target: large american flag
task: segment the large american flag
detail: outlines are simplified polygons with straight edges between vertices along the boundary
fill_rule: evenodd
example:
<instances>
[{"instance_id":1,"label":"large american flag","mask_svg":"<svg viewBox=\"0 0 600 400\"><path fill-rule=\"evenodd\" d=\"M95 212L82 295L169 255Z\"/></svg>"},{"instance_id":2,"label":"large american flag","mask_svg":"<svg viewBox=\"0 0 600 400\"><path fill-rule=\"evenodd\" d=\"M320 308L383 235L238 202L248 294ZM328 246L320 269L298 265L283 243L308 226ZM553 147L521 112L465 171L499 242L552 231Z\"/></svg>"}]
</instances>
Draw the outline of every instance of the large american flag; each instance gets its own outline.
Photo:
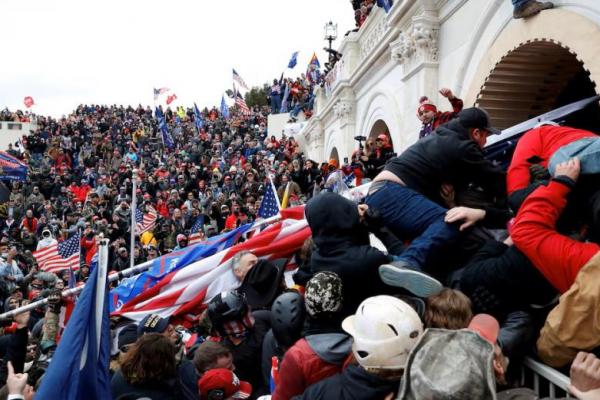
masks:
<instances>
[{"instance_id":1,"label":"large american flag","mask_svg":"<svg viewBox=\"0 0 600 400\"><path fill-rule=\"evenodd\" d=\"M202 236L203 231L204 217L202 216L198 216L193 224L191 228L190 233L188 240L188 245L192 245L200 242L205 239L203 235Z\"/></svg>"},{"instance_id":2,"label":"large american flag","mask_svg":"<svg viewBox=\"0 0 600 400\"><path fill-rule=\"evenodd\" d=\"M73 237L60 243L48 246L34 252L33 255L42 271L51 272L55 273L61 270L67 269L78 270L80 266L80 243L81 237L79 233L76 233Z\"/></svg>"},{"instance_id":3,"label":"large american flag","mask_svg":"<svg viewBox=\"0 0 600 400\"><path fill-rule=\"evenodd\" d=\"M232 69L232 72L233 80L236 82L242 87L247 90L249 90L248 86L246 84L239 74L237 73L235 69Z\"/></svg>"},{"instance_id":4,"label":"large american flag","mask_svg":"<svg viewBox=\"0 0 600 400\"><path fill-rule=\"evenodd\" d=\"M236 106L240 109L241 112L245 114L249 114L250 112L250 110L245 101L239 92L236 95L235 102Z\"/></svg>"},{"instance_id":5,"label":"large american flag","mask_svg":"<svg viewBox=\"0 0 600 400\"><path fill-rule=\"evenodd\" d=\"M152 207L148 205L148 213L143 213L138 207L135 212L136 228L136 233L140 235L149 230L151 230L155 227L157 218L157 214L156 210Z\"/></svg>"}]
</instances>

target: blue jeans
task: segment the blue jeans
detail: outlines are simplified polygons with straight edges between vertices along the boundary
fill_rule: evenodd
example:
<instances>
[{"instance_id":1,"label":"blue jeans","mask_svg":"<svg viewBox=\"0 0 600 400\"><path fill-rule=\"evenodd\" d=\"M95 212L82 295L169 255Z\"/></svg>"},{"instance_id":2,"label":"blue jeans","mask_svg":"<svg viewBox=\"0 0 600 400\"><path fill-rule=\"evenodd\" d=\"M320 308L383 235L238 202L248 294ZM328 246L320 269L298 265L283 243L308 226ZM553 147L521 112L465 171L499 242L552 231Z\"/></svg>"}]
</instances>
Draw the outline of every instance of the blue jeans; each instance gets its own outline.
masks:
<instances>
[{"instance_id":1,"label":"blue jeans","mask_svg":"<svg viewBox=\"0 0 600 400\"><path fill-rule=\"evenodd\" d=\"M526 4L530 2L532 0L511 0L513 5L514 9L517 9L522 7Z\"/></svg>"},{"instance_id":2,"label":"blue jeans","mask_svg":"<svg viewBox=\"0 0 600 400\"><path fill-rule=\"evenodd\" d=\"M278 95L271 95L270 98L272 114L277 114L280 112L281 106L281 97Z\"/></svg>"},{"instance_id":3,"label":"blue jeans","mask_svg":"<svg viewBox=\"0 0 600 400\"><path fill-rule=\"evenodd\" d=\"M388 182L374 193L367 196L366 201L368 206L378 210L386 226L395 234L400 237L410 236L414 238L410 245L398 258L412 266L422 269L426 266L429 258L443 247L457 239L459 233L457 228L444 222L444 218L447 210L410 188L392 182Z\"/></svg>"}]
</instances>

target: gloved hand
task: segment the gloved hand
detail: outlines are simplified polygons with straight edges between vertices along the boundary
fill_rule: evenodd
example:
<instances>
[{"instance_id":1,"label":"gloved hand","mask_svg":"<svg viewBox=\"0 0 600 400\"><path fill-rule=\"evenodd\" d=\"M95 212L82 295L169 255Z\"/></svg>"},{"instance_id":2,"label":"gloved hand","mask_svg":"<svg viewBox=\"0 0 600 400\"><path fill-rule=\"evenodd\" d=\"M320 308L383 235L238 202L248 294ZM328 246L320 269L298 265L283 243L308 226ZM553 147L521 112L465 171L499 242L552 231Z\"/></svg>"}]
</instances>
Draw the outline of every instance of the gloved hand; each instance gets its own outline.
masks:
<instances>
[{"instance_id":1,"label":"gloved hand","mask_svg":"<svg viewBox=\"0 0 600 400\"><path fill-rule=\"evenodd\" d=\"M533 183L541 181L549 180L551 176L547 168L546 168L540 164L533 164L529 167L530 175L530 183Z\"/></svg>"},{"instance_id":2,"label":"gloved hand","mask_svg":"<svg viewBox=\"0 0 600 400\"><path fill-rule=\"evenodd\" d=\"M61 289L53 289L49 295L48 296L48 306L51 311L57 314L59 314L62 303Z\"/></svg>"}]
</instances>

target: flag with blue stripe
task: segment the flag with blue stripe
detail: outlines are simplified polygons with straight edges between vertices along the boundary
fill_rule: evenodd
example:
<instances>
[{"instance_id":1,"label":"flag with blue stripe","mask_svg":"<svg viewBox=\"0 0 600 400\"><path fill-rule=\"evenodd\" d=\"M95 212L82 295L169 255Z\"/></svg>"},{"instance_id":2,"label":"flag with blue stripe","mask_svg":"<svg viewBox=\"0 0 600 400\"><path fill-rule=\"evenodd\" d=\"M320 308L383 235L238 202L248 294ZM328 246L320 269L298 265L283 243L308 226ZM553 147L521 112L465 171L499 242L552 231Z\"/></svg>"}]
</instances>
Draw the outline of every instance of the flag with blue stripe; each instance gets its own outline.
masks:
<instances>
[{"instance_id":1,"label":"flag with blue stripe","mask_svg":"<svg viewBox=\"0 0 600 400\"><path fill-rule=\"evenodd\" d=\"M232 231L210 238L206 242L192 246L187 247L181 250L172 252L153 260L150 268L146 271L134 276L122 280L120 285L110 291L110 311L112 312L120 309L126 303L144 291L152 287L156 284L165 276L169 273L187 266L202 259L213 255L225 249L230 247L238 241L240 237L252 227L252 224L245 224Z\"/></svg>"},{"instance_id":2,"label":"flag with blue stripe","mask_svg":"<svg viewBox=\"0 0 600 400\"><path fill-rule=\"evenodd\" d=\"M109 371L110 349L110 332L108 308L107 283L107 263L103 262L91 272L89 279L80 295L50 364L42 380L41 385L35 396L36 399L48 399L103 400L112 398Z\"/></svg>"},{"instance_id":3,"label":"flag with blue stripe","mask_svg":"<svg viewBox=\"0 0 600 400\"><path fill-rule=\"evenodd\" d=\"M296 66L297 62L297 57L299 53L298 51L294 51L288 63L288 68L292 69Z\"/></svg>"}]
</instances>

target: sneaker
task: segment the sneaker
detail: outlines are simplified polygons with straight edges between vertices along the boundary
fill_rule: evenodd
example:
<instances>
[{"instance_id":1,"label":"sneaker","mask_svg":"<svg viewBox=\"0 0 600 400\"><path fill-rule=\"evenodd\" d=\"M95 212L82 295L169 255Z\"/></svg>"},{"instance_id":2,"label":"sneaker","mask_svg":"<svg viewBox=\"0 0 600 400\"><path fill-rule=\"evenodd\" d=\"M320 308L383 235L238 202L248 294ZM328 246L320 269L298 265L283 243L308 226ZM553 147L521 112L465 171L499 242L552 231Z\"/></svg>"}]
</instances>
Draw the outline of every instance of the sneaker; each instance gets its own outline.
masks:
<instances>
[{"instance_id":1,"label":"sneaker","mask_svg":"<svg viewBox=\"0 0 600 400\"><path fill-rule=\"evenodd\" d=\"M513 18L518 19L523 18L527 18L533 16L537 14L543 10L554 8L554 4L552 2L548 2L530 1L525 5L513 11Z\"/></svg>"},{"instance_id":2,"label":"sneaker","mask_svg":"<svg viewBox=\"0 0 600 400\"><path fill-rule=\"evenodd\" d=\"M392 264L387 264L379 266L379 276L384 283L391 286L403 288L420 297L427 297L438 294L443 288L443 285L436 279L426 274L411 268L406 264L396 263L396 265Z\"/></svg>"}]
</instances>

